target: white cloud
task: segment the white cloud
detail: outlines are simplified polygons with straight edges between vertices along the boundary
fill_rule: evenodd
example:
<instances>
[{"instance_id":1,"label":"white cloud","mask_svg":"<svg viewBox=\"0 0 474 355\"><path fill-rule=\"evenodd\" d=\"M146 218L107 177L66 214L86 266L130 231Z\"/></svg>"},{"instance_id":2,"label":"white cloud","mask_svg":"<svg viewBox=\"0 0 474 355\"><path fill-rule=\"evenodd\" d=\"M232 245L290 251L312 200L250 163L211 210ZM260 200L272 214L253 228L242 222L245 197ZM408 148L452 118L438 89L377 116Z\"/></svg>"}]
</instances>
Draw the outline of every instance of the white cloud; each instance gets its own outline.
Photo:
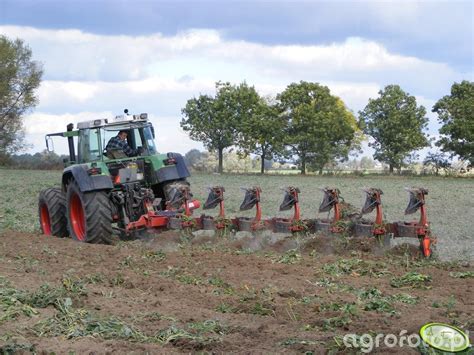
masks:
<instances>
[{"instance_id":1,"label":"white cloud","mask_svg":"<svg viewBox=\"0 0 474 355\"><path fill-rule=\"evenodd\" d=\"M177 150L183 152L194 147L203 147L200 143L192 142L179 127L181 109L188 99L201 93L214 93L214 84L217 80L236 82L247 81L265 95L274 95L284 89L289 83L302 80L319 82L329 87L333 93L341 97L349 108L356 112L364 107L370 97L375 97L380 89L391 83L400 84L405 90L429 104L448 92L453 81L462 79L463 75L443 63L432 62L391 52L380 43L360 38L349 38L339 43L315 45L266 45L245 41L227 40L216 30L188 30L172 36L157 34L142 36L97 35L75 30L48 30L16 26L0 26L0 32L10 37L21 37L33 50L34 58L44 62L45 78L39 91L40 104L37 112L26 118L27 138L35 144L34 151L41 149L43 144L38 137L48 132L62 130L68 122L92 118L105 114L120 113L123 108L129 108L131 112L149 112L153 117L164 118L159 125L165 133L160 136L164 150ZM396 19L403 15L393 14ZM416 7L405 11L416 11Z\"/></svg>"},{"instance_id":2,"label":"white cloud","mask_svg":"<svg viewBox=\"0 0 474 355\"><path fill-rule=\"evenodd\" d=\"M146 36L102 35L89 34L78 30L41 30L28 27L10 26L0 26L0 31L10 37L21 37L32 47L36 59L45 62L46 78L58 80L103 81L121 81L143 79L153 74L163 76L191 75L194 77L207 76L212 73L220 78L235 77L253 80L255 76L270 81L280 78L288 80L294 78L310 80L380 81L385 79L406 83L427 92L434 85L440 87L446 80L450 81L463 77L447 65L389 52L386 48L377 42L358 38L348 38L344 42L321 45L266 45L245 41L227 40L214 30L190 30L171 36L156 34Z\"/></svg>"}]
</instances>

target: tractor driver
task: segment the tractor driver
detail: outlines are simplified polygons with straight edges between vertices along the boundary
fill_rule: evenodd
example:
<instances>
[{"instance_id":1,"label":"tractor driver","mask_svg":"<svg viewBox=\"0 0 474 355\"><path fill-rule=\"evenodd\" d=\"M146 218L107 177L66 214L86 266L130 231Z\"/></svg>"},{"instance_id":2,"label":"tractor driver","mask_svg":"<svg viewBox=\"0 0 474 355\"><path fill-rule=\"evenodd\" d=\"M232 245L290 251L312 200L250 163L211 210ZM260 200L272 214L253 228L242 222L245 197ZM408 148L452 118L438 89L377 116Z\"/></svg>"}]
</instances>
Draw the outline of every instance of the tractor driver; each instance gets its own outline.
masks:
<instances>
[{"instance_id":1,"label":"tractor driver","mask_svg":"<svg viewBox=\"0 0 474 355\"><path fill-rule=\"evenodd\" d=\"M120 158L119 154L120 155L124 154L129 157L137 156L140 153L138 149L136 150L132 149L128 144L126 139L128 134L126 130L121 130L116 136L111 138L108 143L106 147L106 153L109 158L115 159Z\"/></svg>"}]
</instances>

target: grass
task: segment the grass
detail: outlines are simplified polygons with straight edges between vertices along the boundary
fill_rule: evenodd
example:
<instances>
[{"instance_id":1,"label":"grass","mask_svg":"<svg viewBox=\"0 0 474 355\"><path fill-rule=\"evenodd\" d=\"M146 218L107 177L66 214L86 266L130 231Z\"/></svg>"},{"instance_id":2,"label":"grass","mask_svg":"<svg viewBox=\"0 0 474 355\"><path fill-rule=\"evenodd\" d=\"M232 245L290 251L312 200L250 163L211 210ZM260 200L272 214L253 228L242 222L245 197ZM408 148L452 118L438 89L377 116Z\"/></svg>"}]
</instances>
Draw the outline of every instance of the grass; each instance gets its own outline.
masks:
<instances>
[{"instance_id":1,"label":"grass","mask_svg":"<svg viewBox=\"0 0 474 355\"><path fill-rule=\"evenodd\" d=\"M472 271L468 271L464 272L450 272L449 275L454 278L459 278L463 279L468 278L474 278L474 272Z\"/></svg>"},{"instance_id":2,"label":"grass","mask_svg":"<svg viewBox=\"0 0 474 355\"><path fill-rule=\"evenodd\" d=\"M73 307L73 301L69 298L56 301L55 305L57 312L54 316L37 323L32 329L37 336L42 337L55 337L62 336L68 339L87 337L92 337L104 339L120 339L135 342L169 344L178 340L185 339L204 344L217 341L220 341L220 337L228 332L229 328L222 325L218 320L206 320L202 322L195 322L187 324L186 329L179 327L174 324L153 334L147 334L132 324L130 324L117 317L100 317L85 309L77 309Z\"/></svg>"},{"instance_id":3,"label":"grass","mask_svg":"<svg viewBox=\"0 0 474 355\"><path fill-rule=\"evenodd\" d=\"M286 251L283 255L277 256L275 256L272 260L277 263L288 264L295 264L301 261L302 257L300 253L295 249L293 249Z\"/></svg>"},{"instance_id":4,"label":"grass","mask_svg":"<svg viewBox=\"0 0 474 355\"><path fill-rule=\"evenodd\" d=\"M323 268L324 273L334 276L350 275L355 276L364 276L366 275L374 277L381 277L386 276L389 272L385 263L381 262L376 262L368 260L356 259L340 259L333 263L325 264Z\"/></svg>"},{"instance_id":5,"label":"grass","mask_svg":"<svg viewBox=\"0 0 474 355\"><path fill-rule=\"evenodd\" d=\"M344 303L332 302L334 303L323 304L320 306L320 310L327 311L339 311L345 314L349 315L354 316L358 314L357 306L353 303Z\"/></svg>"},{"instance_id":6,"label":"grass","mask_svg":"<svg viewBox=\"0 0 474 355\"><path fill-rule=\"evenodd\" d=\"M432 280L431 276L423 274L413 271L407 273L400 277L395 277L391 279L390 285L395 288L401 288L405 287L410 288L419 288L426 289L430 288L429 284L430 284Z\"/></svg>"},{"instance_id":7,"label":"grass","mask_svg":"<svg viewBox=\"0 0 474 355\"><path fill-rule=\"evenodd\" d=\"M162 261L166 259L166 253L161 250L145 250L143 253L143 258L154 261L154 262L158 262Z\"/></svg>"},{"instance_id":8,"label":"grass","mask_svg":"<svg viewBox=\"0 0 474 355\"><path fill-rule=\"evenodd\" d=\"M208 279L208 283L214 287L213 293L216 295L224 294L228 295L232 295L236 293L233 287L228 283L224 281L224 280L217 276L213 276Z\"/></svg>"},{"instance_id":9,"label":"grass","mask_svg":"<svg viewBox=\"0 0 474 355\"><path fill-rule=\"evenodd\" d=\"M193 275L187 272L186 270L179 267L168 266L167 270L165 271L160 272L160 275L164 277L173 279L185 284L192 285L200 285L204 284L204 281L199 277Z\"/></svg>"},{"instance_id":10,"label":"grass","mask_svg":"<svg viewBox=\"0 0 474 355\"><path fill-rule=\"evenodd\" d=\"M36 290L32 291L28 291L15 288L6 278L0 278L0 309L2 312L0 318L0 323L18 318L21 314L30 317L39 313L37 308L45 308L51 305L55 305L57 302L65 297L72 297L83 296L87 294L81 282L76 282L69 279L63 279L62 287L53 287L48 284L43 284Z\"/></svg>"},{"instance_id":11,"label":"grass","mask_svg":"<svg viewBox=\"0 0 474 355\"><path fill-rule=\"evenodd\" d=\"M340 315L342 316L338 316L329 318L323 320L323 324L320 328L324 331L334 330L334 328L346 328L349 324L353 323L352 322L351 318L347 315Z\"/></svg>"},{"instance_id":12,"label":"grass","mask_svg":"<svg viewBox=\"0 0 474 355\"><path fill-rule=\"evenodd\" d=\"M394 300L394 301L406 304L415 305L413 304L418 304L419 300L419 298L415 296L413 296L409 294L403 293L399 293L401 294L396 294L390 297Z\"/></svg>"},{"instance_id":13,"label":"grass","mask_svg":"<svg viewBox=\"0 0 474 355\"><path fill-rule=\"evenodd\" d=\"M13 343L8 343L2 346L0 346L0 354L4 355L23 354L35 354L37 353L35 344L25 343L11 342Z\"/></svg>"},{"instance_id":14,"label":"grass","mask_svg":"<svg viewBox=\"0 0 474 355\"><path fill-rule=\"evenodd\" d=\"M225 303L221 303L214 309L218 312L223 313L238 313L238 309L237 308Z\"/></svg>"},{"instance_id":15,"label":"grass","mask_svg":"<svg viewBox=\"0 0 474 355\"><path fill-rule=\"evenodd\" d=\"M70 297L63 300L58 300L55 304L57 310L57 314L36 324L33 329L37 336L43 337L45 336L50 337L63 336L68 339L87 336L100 337L104 339L123 339L139 341L144 341L147 337L132 326L125 323L119 319L113 318L103 319L95 317L88 311L83 309L73 309Z\"/></svg>"},{"instance_id":16,"label":"grass","mask_svg":"<svg viewBox=\"0 0 474 355\"><path fill-rule=\"evenodd\" d=\"M366 311L375 311L381 313L387 313L392 315L397 314L394 307L392 298L388 296L384 296L381 291L376 288L370 288L360 292L359 296L359 300L363 303L363 309Z\"/></svg>"},{"instance_id":17,"label":"grass","mask_svg":"<svg viewBox=\"0 0 474 355\"><path fill-rule=\"evenodd\" d=\"M120 273L118 273L110 279L109 278L109 282L110 286L120 286L124 284L125 282L125 280L122 274Z\"/></svg>"},{"instance_id":18,"label":"grass","mask_svg":"<svg viewBox=\"0 0 474 355\"><path fill-rule=\"evenodd\" d=\"M87 295L87 290L85 286L85 282L83 280L79 279L74 279L67 277L62 279L62 283L65 290L70 293L80 295Z\"/></svg>"},{"instance_id":19,"label":"grass","mask_svg":"<svg viewBox=\"0 0 474 355\"><path fill-rule=\"evenodd\" d=\"M252 288L246 287L244 292L239 294L235 292L235 296L238 298L238 302L231 304L222 301L215 309L217 311L221 313L244 313L262 316L270 316L275 314L274 293L271 288L263 288L259 290Z\"/></svg>"}]
</instances>

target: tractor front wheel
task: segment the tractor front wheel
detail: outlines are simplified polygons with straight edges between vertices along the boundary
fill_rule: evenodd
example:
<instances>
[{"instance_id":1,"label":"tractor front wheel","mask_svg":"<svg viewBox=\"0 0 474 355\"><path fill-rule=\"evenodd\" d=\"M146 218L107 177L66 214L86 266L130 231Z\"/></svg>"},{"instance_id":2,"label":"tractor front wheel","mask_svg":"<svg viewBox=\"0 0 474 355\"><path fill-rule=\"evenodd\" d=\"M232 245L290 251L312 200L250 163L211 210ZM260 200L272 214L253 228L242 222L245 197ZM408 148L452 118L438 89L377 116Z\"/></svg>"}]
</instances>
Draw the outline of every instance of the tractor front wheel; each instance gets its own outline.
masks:
<instances>
[{"instance_id":1,"label":"tractor front wheel","mask_svg":"<svg viewBox=\"0 0 474 355\"><path fill-rule=\"evenodd\" d=\"M83 242L92 243L100 243L111 244L113 241L112 218L112 209L107 191L101 191L81 192L79 186L73 181L68 185L66 198L67 202L67 214L70 233L73 239Z\"/></svg>"},{"instance_id":2,"label":"tractor front wheel","mask_svg":"<svg viewBox=\"0 0 474 355\"><path fill-rule=\"evenodd\" d=\"M39 195L38 208L40 227L43 234L50 236L54 236L62 238L68 236L66 213L66 200L60 188L49 188L48 189L42 190Z\"/></svg>"}]
</instances>

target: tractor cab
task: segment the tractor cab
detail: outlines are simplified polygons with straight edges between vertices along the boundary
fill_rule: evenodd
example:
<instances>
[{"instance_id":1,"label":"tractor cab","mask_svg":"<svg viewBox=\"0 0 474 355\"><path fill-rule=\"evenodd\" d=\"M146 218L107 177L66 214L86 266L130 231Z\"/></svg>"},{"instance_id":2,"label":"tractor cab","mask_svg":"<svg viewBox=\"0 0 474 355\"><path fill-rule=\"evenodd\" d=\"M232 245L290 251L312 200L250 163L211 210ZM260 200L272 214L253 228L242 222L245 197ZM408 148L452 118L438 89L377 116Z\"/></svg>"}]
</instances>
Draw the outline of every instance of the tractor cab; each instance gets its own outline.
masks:
<instances>
[{"instance_id":1,"label":"tractor cab","mask_svg":"<svg viewBox=\"0 0 474 355\"><path fill-rule=\"evenodd\" d=\"M39 203L40 221L43 232L51 235L64 236L71 235L73 239L92 243L99 242L110 243L113 239L114 231L122 236L129 236L134 230L146 227L167 226L169 216L179 215L182 209L188 217L192 209L200 207L198 201L190 201L192 196L187 179L190 175L182 156L178 153L159 154L156 150L153 127L146 113L131 116L126 109L123 114L109 119L105 118L79 122L75 128L73 123L67 125L65 132L47 134L45 138L48 151L52 150L52 136L67 138L69 149L69 158L65 162L60 188L47 189L42 192Z\"/></svg>"},{"instance_id":2,"label":"tractor cab","mask_svg":"<svg viewBox=\"0 0 474 355\"><path fill-rule=\"evenodd\" d=\"M146 114L129 116L118 116L112 120L105 119L82 122L78 123L78 148L77 163L85 163L99 161L106 161L141 156L152 156L157 154L156 147L154 141L154 132L152 124L148 122ZM126 132L124 140L130 149L130 153L125 151L119 147L115 146L108 146L109 142L117 137L120 132Z\"/></svg>"}]
</instances>

